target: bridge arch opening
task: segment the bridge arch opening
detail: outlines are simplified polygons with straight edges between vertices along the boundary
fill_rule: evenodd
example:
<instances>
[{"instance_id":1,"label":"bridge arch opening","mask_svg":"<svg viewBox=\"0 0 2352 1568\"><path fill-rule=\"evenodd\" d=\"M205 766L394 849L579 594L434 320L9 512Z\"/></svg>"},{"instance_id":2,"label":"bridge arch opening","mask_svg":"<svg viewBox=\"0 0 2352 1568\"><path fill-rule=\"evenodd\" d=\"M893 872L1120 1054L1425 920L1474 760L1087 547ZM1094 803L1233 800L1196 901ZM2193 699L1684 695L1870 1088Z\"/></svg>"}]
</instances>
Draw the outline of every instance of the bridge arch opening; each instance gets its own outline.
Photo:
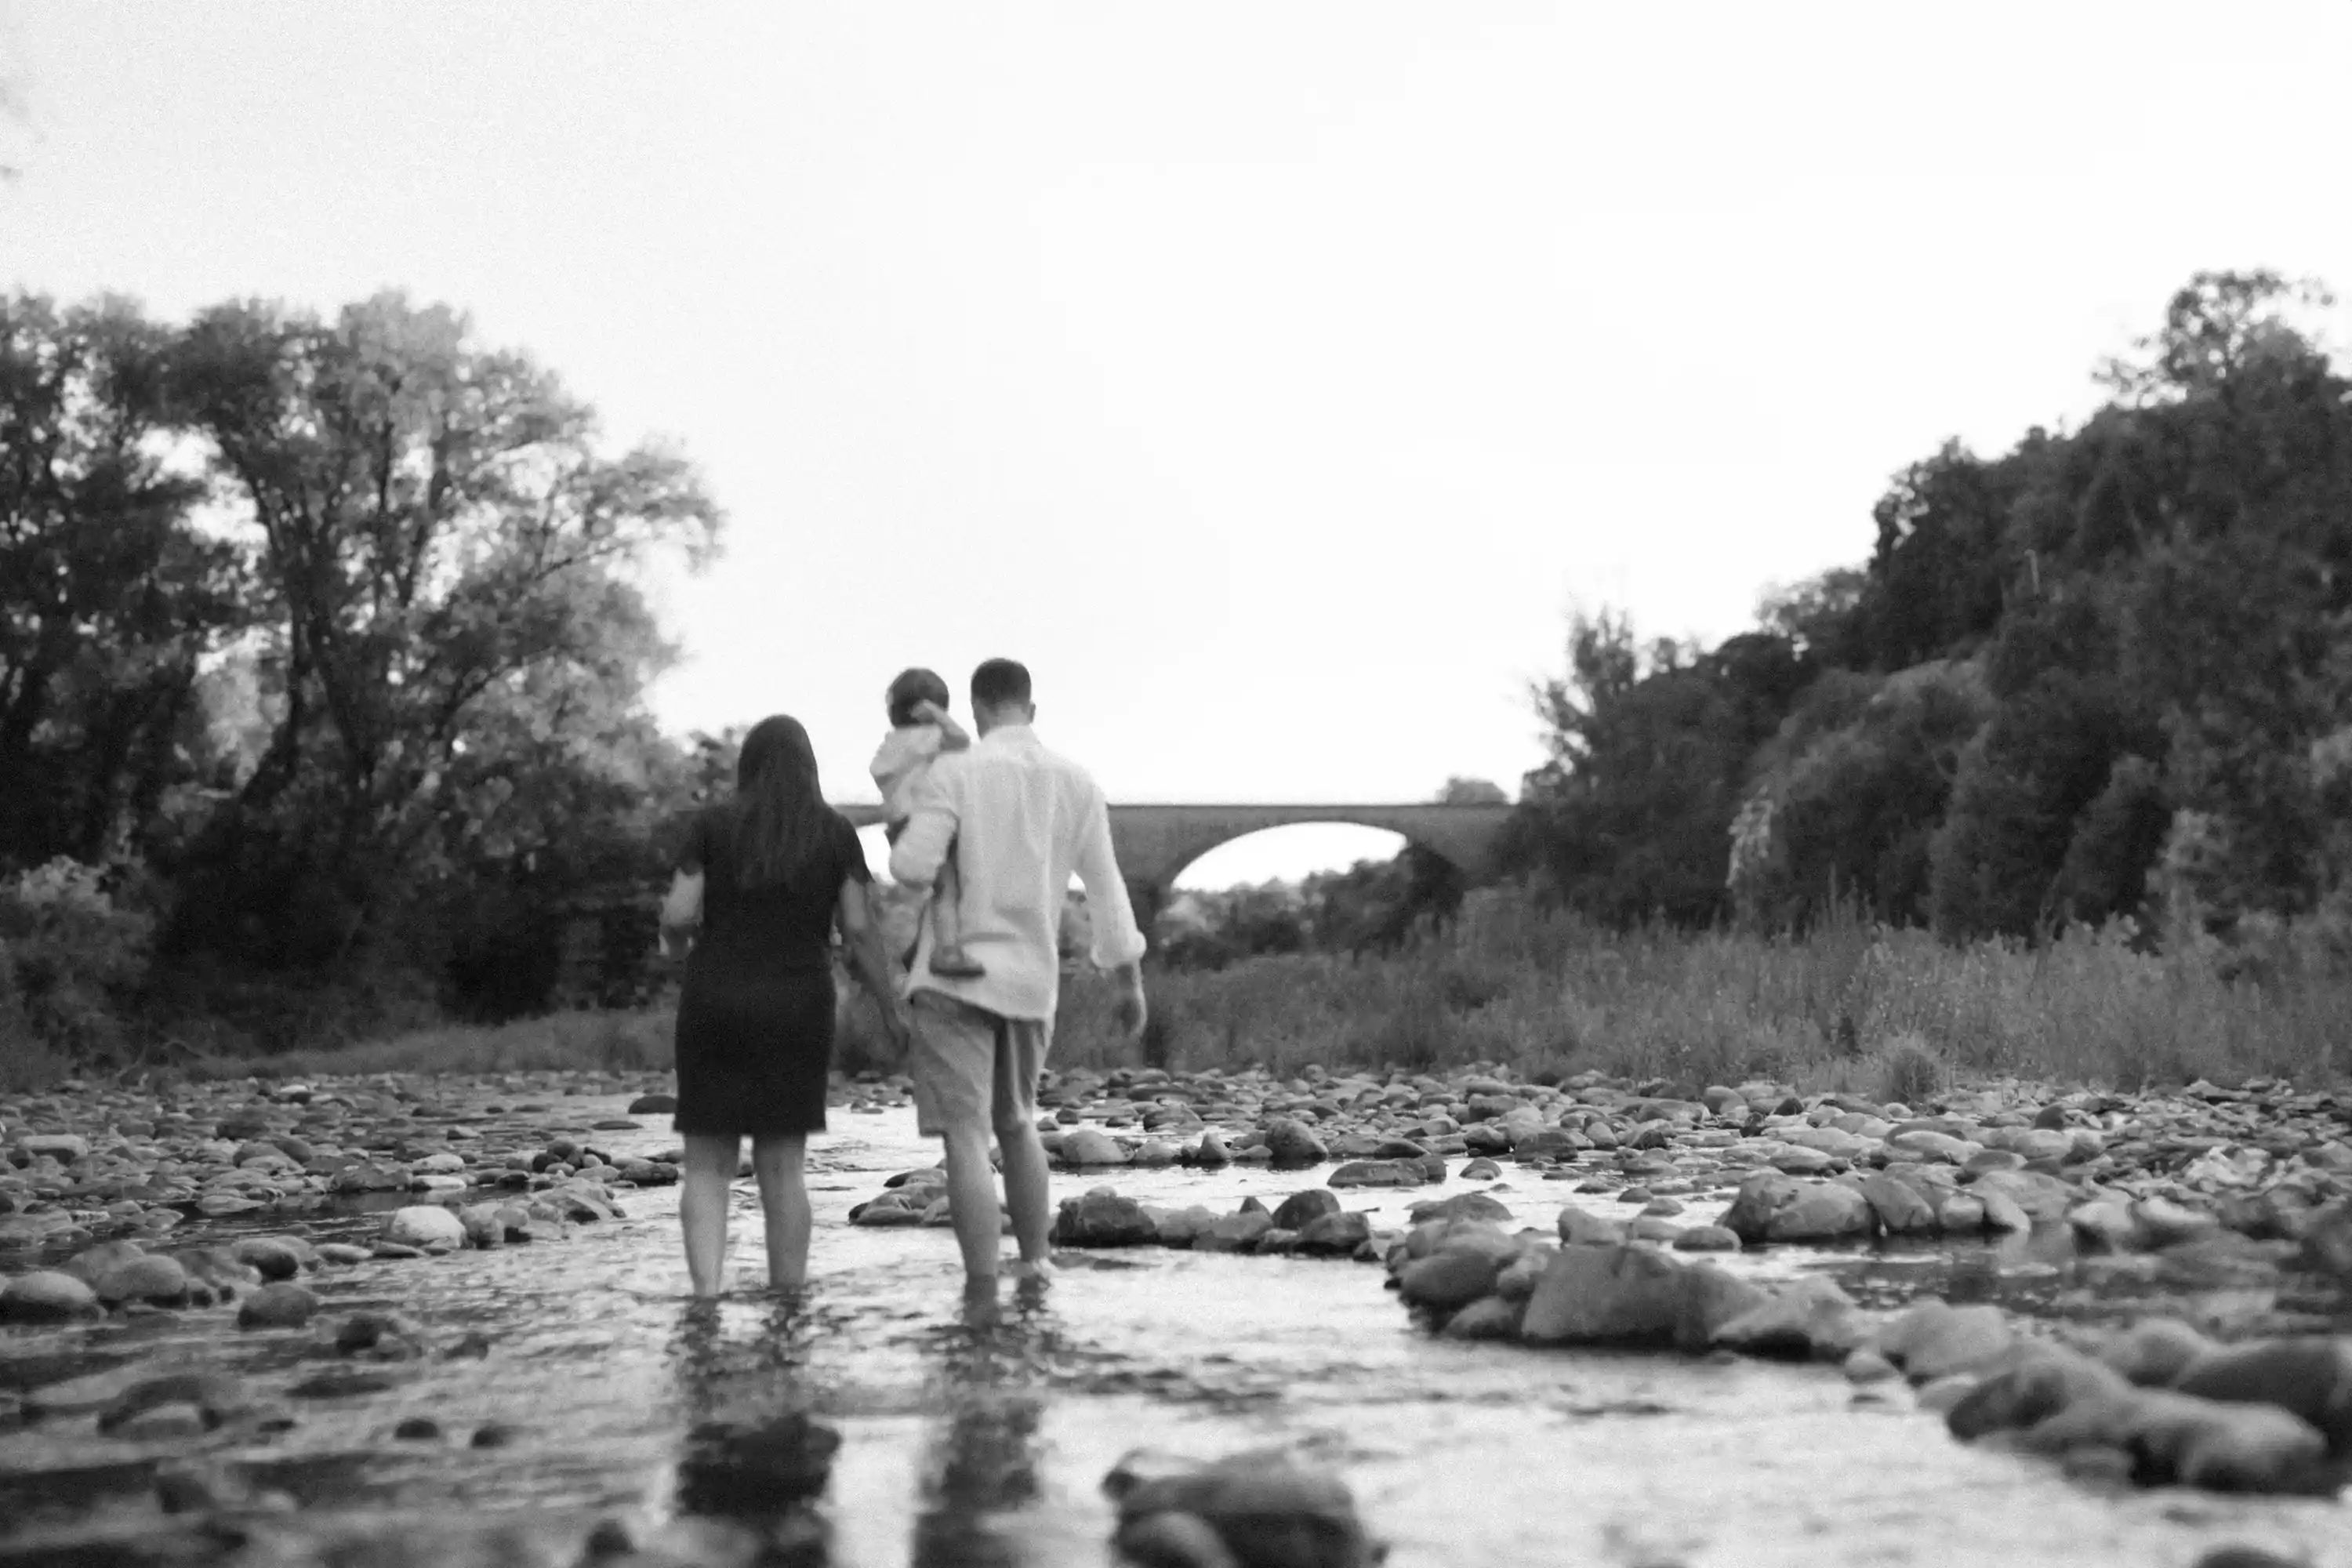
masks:
<instances>
[{"instance_id":1,"label":"bridge arch opening","mask_svg":"<svg viewBox=\"0 0 2352 1568\"><path fill-rule=\"evenodd\" d=\"M1281 881L1297 883L1316 873L1345 870L1362 861L1384 862L1394 858L1410 842L1404 835L1390 830L1343 822L1288 824L1240 834L1207 847L1189 860L1168 879L1171 892L1209 891Z\"/></svg>"}]
</instances>

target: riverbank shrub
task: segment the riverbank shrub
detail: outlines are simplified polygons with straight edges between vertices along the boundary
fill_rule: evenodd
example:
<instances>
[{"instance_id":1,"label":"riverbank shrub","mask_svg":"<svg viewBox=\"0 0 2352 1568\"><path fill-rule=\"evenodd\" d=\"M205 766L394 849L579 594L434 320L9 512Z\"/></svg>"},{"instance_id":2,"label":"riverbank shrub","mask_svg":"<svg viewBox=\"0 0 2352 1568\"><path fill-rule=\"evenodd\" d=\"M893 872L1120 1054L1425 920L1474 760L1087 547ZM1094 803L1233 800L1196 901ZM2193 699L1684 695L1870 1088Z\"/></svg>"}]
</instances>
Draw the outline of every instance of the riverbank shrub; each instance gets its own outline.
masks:
<instances>
[{"instance_id":1,"label":"riverbank shrub","mask_svg":"<svg viewBox=\"0 0 2352 1568\"><path fill-rule=\"evenodd\" d=\"M133 1048L132 1010L149 964L154 921L95 868L60 857L0 881L0 1089L33 1088L55 1079L79 1062L116 1063Z\"/></svg>"}]
</instances>

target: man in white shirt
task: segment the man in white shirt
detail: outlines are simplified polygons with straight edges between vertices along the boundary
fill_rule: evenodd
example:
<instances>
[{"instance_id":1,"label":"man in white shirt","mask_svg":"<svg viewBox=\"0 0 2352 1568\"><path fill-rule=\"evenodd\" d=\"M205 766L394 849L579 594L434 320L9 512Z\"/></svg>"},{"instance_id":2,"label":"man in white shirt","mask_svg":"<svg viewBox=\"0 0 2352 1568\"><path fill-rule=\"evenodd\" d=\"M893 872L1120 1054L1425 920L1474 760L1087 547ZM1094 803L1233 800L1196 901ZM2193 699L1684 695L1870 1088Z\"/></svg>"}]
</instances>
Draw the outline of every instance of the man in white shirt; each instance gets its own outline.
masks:
<instances>
[{"instance_id":1,"label":"man in white shirt","mask_svg":"<svg viewBox=\"0 0 2352 1568\"><path fill-rule=\"evenodd\" d=\"M952 1219L966 1270L966 1300L993 1303L1002 1225L989 1152L992 1128L1002 1151L1006 1199L1020 1255L1014 1274L1042 1281L1049 1276L1046 1237L1051 1226L1046 1161L1037 1131L1036 1092L1057 1001L1059 919L1074 871L1085 889L1093 929L1093 961L1114 974L1119 991L1115 1016L1130 1036L1142 1030L1147 1010L1139 963L1146 947L1115 857L1104 795L1088 773L1037 742L1029 672L1013 660L992 659L977 667L971 683L971 710L980 739L966 752L943 755L931 769L889 858L892 877L905 885L930 887L953 844L962 879L959 906L963 946L983 973L965 977L933 973L927 962L933 935L927 921L907 984L913 1026L908 1063L921 1132L942 1138Z\"/></svg>"}]
</instances>

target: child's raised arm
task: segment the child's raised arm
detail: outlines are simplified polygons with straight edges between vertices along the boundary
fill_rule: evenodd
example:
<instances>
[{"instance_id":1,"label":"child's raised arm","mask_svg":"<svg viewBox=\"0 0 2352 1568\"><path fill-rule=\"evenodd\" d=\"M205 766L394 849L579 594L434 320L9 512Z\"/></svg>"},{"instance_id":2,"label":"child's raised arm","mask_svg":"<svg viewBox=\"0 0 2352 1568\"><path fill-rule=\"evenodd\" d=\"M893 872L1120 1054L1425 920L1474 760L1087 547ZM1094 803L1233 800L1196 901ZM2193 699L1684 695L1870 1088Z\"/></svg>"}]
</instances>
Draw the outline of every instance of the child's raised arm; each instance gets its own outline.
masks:
<instances>
[{"instance_id":1,"label":"child's raised arm","mask_svg":"<svg viewBox=\"0 0 2352 1568\"><path fill-rule=\"evenodd\" d=\"M936 726L941 732L941 751L951 752L966 749L971 744L971 737L944 709L926 699L912 710L915 716Z\"/></svg>"}]
</instances>

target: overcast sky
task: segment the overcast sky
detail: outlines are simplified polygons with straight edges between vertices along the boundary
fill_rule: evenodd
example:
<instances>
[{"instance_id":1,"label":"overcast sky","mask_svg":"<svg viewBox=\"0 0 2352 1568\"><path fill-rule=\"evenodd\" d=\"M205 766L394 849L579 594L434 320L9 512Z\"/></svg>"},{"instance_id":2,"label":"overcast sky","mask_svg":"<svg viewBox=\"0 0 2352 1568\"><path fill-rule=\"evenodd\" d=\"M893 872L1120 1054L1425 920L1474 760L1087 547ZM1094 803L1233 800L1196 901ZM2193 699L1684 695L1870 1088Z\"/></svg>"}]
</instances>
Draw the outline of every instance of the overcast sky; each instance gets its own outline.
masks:
<instances>
[{"instance_id":1,"label":"overcast sky","mask_svg":"<svg viewBox=\"0 0 2352 1568\"><path fill-rule=\"evenodd\" d=\"M864 798L885 683L908 662L964 676L996 653L1032 665L1045 733L1125 800L1412 800L1457 773L1516 783L1540 756L1524 685L1557 667L1570 603L1629 608L1643 632L1717 639L1748 625L1760 590L1864 557L1887 476L1953 436L1988 451L2090 409L2094 364L2155 324L2167 295L2199 268L2270 266L2352 289L2352 0L1513 5L1465 0L1117 4L438 4L0 1L0 281L74 298L115 289L172 317L234 294L332 307L391 285L469 310L485 341L528 347L601 408L614 439L677 436L732 516L723 563L659 591L687 658L656 689L658 713L681 731L790 711L807 721L835 795ZM1236 876L1347 852L1352 839L1302 834L1290 849L1223 852Z\"/></svg>"}]
</instances>

